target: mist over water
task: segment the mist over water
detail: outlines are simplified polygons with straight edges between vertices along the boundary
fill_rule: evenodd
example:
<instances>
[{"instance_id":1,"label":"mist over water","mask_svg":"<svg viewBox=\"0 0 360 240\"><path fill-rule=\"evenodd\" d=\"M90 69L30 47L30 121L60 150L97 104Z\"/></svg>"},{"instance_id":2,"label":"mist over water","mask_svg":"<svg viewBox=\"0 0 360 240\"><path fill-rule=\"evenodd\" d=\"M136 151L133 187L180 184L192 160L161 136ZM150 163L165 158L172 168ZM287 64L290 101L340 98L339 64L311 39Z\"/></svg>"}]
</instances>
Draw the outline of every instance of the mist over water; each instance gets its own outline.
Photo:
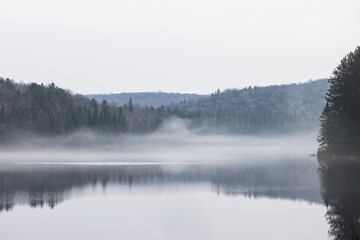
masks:
<instances>
[{"instance_id":1,"label":"mist over water","mask_svg":"<svg viewBox=\"0 0 360 240\"><path fill-rule=\"evenodd\" d=\"M88 162L101 160L101 162L165 162L169 163L180 162L211 162L234 161L258 161L263 158L263 162L273 159L292 157L303 157L316 152L317 145L315 133L280 136L252 136L230 135L200 134L193 130L189 130L186 121L176 118L172 118L167 121L156 131L149 134L102 134L90 131L80 131L69 135L49 137L42 137L36 136L20 138L15 143L2 146L0 156L1 162L14 161L56 162L57 161Z\"/></svg>"},{"instance_id":2,"label":"mist over water","mask_svg":"<svg viewBox=\"0 0 360 240\"><path fill-rule=\"evenodd\" d=\"M1 233L8 238L24 238L23 231L15 232L8 230L16 226L37 233L39 239L66 239L73 235L83 239L96 239L100 238L116 239L123 237L131 239L143 239L145 235L150 239L197 239L237 239L241 237L248 239L287 239L292 236L296 239L308 239L314 236L318 239L327 239L328 225L325 218L326 211L321 194L322 188L318 173L318 164L315 158L308 155L316 152L317 145L315 133L281 136L246 136L218 134L203 134L189 129L186 121L174 118L165 122L157 131L147 134L101 134L89 131L80 131L70 135L51 137L32 136L20 139L14 144L1 147L0 160L0 224L6 228ZM38 226L46 226L44 231L38 232ZM299 225L304 230L299 232ZM27 221L36 216L32 221Z\"/></svg>"}]
</instances>

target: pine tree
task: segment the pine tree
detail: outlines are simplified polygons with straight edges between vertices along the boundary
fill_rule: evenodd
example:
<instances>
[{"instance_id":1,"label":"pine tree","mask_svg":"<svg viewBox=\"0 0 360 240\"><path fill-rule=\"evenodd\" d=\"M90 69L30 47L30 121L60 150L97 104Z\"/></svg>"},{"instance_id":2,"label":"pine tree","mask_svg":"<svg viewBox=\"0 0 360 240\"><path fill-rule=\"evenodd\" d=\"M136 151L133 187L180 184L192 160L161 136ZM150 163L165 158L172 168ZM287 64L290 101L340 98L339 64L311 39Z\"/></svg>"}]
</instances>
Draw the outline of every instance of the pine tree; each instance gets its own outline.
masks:
<instances>
[{"instance_id":1,"label":"pine tree","mask_svg":"<svg viewBox=\"0 0 360 240\"><path fill-rule=\"evenodd\" d=\"M0 116L0 123L4 123L5 121L5 117L4 104L1 105Z\"/></svg>"},{"instance_id":2,"label":"pine tree","mask_svg":"<svg viewBox=\"0 0 360 240\"><path fill-rule=\"evenodd\" d=\"M327 106L324 109L321 115L321 127L318 138L320 145L320 150L325 150L338 153L356 153L360 152L360 47L358 46L355 51L350 53L343 58L340 64L333 72L333 76L329 79L330 87L326 95Z\"/></svg>"},{"instance_id":3,"label":"pine tree","mask_svg":"<svg viewBox=\"0 0 360 240\"><path fill-rule=\"evenodd\" d=\"M328 140L329 130L328 125L329 125L327 121L329 114L329 105L327 102L326 105L323 110L320 116L320 129L317 140L318 140L319 144L319 150L326 150L328 146Z\"/></svg>"},{"instance_id":4,"label":"pine tree","mask_svg":"<svg viewBox=\"0 0 360 240\"><path fill-rule=\"evenodd\" d=\"M118 121L117 125L120 131L125 131L127 127L126 124L126 117L122 107L118 107L118 116L117 121Z\"/></svg>"},{"instance_id":5,"label":"pine tree","mask_svg":"<svg viewBox=\"0 0 360 240\"><path fill-rule=\"evenodd\" d=\"M98 105L97 101L93 98L90 102L90 107L93 109L92 120L93 127L96 127L98 123Z\"/></svg>"},{"instance_id":6,"label":"pine tree","mask_svg":"<svg viewBox=\"0 0 360 240\"><path fill-rule=\"evenodd\" d=\"M130 96L128 104L129 106L129 111L132 112L133 112L133 102L131 97Z\"/></svg>"}]
</instances>

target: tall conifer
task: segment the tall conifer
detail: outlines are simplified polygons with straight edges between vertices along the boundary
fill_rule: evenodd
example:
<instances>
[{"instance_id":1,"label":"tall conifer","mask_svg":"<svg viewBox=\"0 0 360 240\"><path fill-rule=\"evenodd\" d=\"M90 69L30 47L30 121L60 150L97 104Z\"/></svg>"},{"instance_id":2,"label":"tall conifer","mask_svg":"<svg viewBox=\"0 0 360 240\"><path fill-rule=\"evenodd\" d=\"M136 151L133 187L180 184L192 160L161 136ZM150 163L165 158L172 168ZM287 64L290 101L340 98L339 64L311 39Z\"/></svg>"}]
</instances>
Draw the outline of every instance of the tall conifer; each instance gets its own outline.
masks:
<instances>
[{"instance_id":1,"label":"tall conifer","mask_svg":"<svg viewBox=\"0 0 360 240\"><path fill-rule=\"evenodd\" d=\"M360 152L360 47L358 46L353 53L352 51L344 57L338 67L333 71L333 75L329 80L330 86L326 96L327 103L321 115L321 127L318 138L320 145L320 150L325 150L338 153L356 153Z\"/></svg>"}]
</instances>

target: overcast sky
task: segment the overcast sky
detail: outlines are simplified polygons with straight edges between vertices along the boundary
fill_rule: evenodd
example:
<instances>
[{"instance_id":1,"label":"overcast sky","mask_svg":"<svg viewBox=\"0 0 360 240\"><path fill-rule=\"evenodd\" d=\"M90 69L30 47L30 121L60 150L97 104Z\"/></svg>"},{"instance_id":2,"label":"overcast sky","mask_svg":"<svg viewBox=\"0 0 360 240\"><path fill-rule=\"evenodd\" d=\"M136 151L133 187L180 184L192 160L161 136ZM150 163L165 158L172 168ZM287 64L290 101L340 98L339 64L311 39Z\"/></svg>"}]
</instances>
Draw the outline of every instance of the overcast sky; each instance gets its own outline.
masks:
<instances>
[{"instance_id":1,"label":"overcast sky","mask_svg":"<svg viewBox=\"0 0 360 240\"><path fill-rule=\"evenodd\" d=\"M304 82L310 79L328 77L344 55L353 50L360 44L360 0L251 0L245 1L235 0L59 0L0 0L0 76L12 78L16 81L46 83L54 82L58 85L78 93L96 93L154 91L210 93L217 89L236 88L256 85L260 86L283 83Z\"/></svg>"}]
</instances>

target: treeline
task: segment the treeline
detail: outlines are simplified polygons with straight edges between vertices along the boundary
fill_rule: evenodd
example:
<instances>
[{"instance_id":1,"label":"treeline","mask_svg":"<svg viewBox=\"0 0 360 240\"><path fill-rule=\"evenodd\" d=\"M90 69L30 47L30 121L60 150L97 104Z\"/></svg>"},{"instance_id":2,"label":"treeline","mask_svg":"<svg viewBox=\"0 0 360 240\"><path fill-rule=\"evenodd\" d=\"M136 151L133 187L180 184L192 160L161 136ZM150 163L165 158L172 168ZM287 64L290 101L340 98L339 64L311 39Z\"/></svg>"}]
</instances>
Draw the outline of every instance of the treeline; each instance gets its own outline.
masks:
<instances>
[{"instance_id":1,"label":"treeline","mask_svg":"<svg viewBox=\"0 0 360 240\"><path fill-rule=\"evenodd\" d=\"M305 131L317 129L319 124L319 117L325 102L325 95L329 85L326 79L325 79L299 84L295 84L264 87L250 87L242 89L231 89L220 92L219 90L207 97L202 97L200 100L183 102L171 105L172 113L184 118L192 119L193 127L206 126L211 130L215 129L224 132L247 134L266 133L287 133L299 131Z\"/></svg>"},{"instance_id":2,"label":"treeline","mask_svg":"<svg viewBox=\"0 0 360 240\"><path fill-rule=\"evenodd\" d=\"M29 84L17 83L9 79L0 78L0 138L15 132L32 132L44 135L62 134L85 128L97 131L113 133L126 132L148 132L154 130L161 124L163 120L171 116L176 116L190 120L190 127L197 128L210 132L232 133L238 134L279 133L289 133L299 131L307 131L317 129L319 124L319 117L325 102L325 94L329 86L327 79L314 81L302 84L297 84L263 87L250 87L242 89L230 89L222 92L218 91L210 95L194 100L182 101L155 108L151 106L134 104L131 97L122 107L111 104L104 100L98 101L82 95L73 95L68 91L60 88L53 84L46 85L33 83Z\"/></svg>"},{"instance_id":3,"label":"treeline","mask_svg":"<svg viewBox=\"0 0 360 240\"><path fill-rule=\"evenodd\" d=\"M163 108L145 107L134 106L130 98L128 103L118 107L109 104L105 101L99 103L94 99L90 100L86 97L78 94L73 95L68 91L58 87L54 83L47 85L33 83L29 84L17 83L9 79L0 78L0 137L4 138L14 132L31 132L46 135L61 134L84 128L105 132L144 132L151 131L157 128L162 121L170 115Z\"/></svg>"},{"instance_id":4,"label":"treeline","mask_svg":"<svg viewBox=\"0 0 360 240\"><path fill-rule=\"evenodd\" d=\"M134 105L146 106L151 106L158 107L170 105L172 103L178 103L184 101L196 100L200 99L203 95L193 94L189 94L159 92L134 92L130 93L126 93L106 94L99 94L85 95L91 99L93 98L100 102L100 101L105 100L109 103L119 106L121 106L128 102L129 98L132 98Z\"/></svg>"}]
</instances>

